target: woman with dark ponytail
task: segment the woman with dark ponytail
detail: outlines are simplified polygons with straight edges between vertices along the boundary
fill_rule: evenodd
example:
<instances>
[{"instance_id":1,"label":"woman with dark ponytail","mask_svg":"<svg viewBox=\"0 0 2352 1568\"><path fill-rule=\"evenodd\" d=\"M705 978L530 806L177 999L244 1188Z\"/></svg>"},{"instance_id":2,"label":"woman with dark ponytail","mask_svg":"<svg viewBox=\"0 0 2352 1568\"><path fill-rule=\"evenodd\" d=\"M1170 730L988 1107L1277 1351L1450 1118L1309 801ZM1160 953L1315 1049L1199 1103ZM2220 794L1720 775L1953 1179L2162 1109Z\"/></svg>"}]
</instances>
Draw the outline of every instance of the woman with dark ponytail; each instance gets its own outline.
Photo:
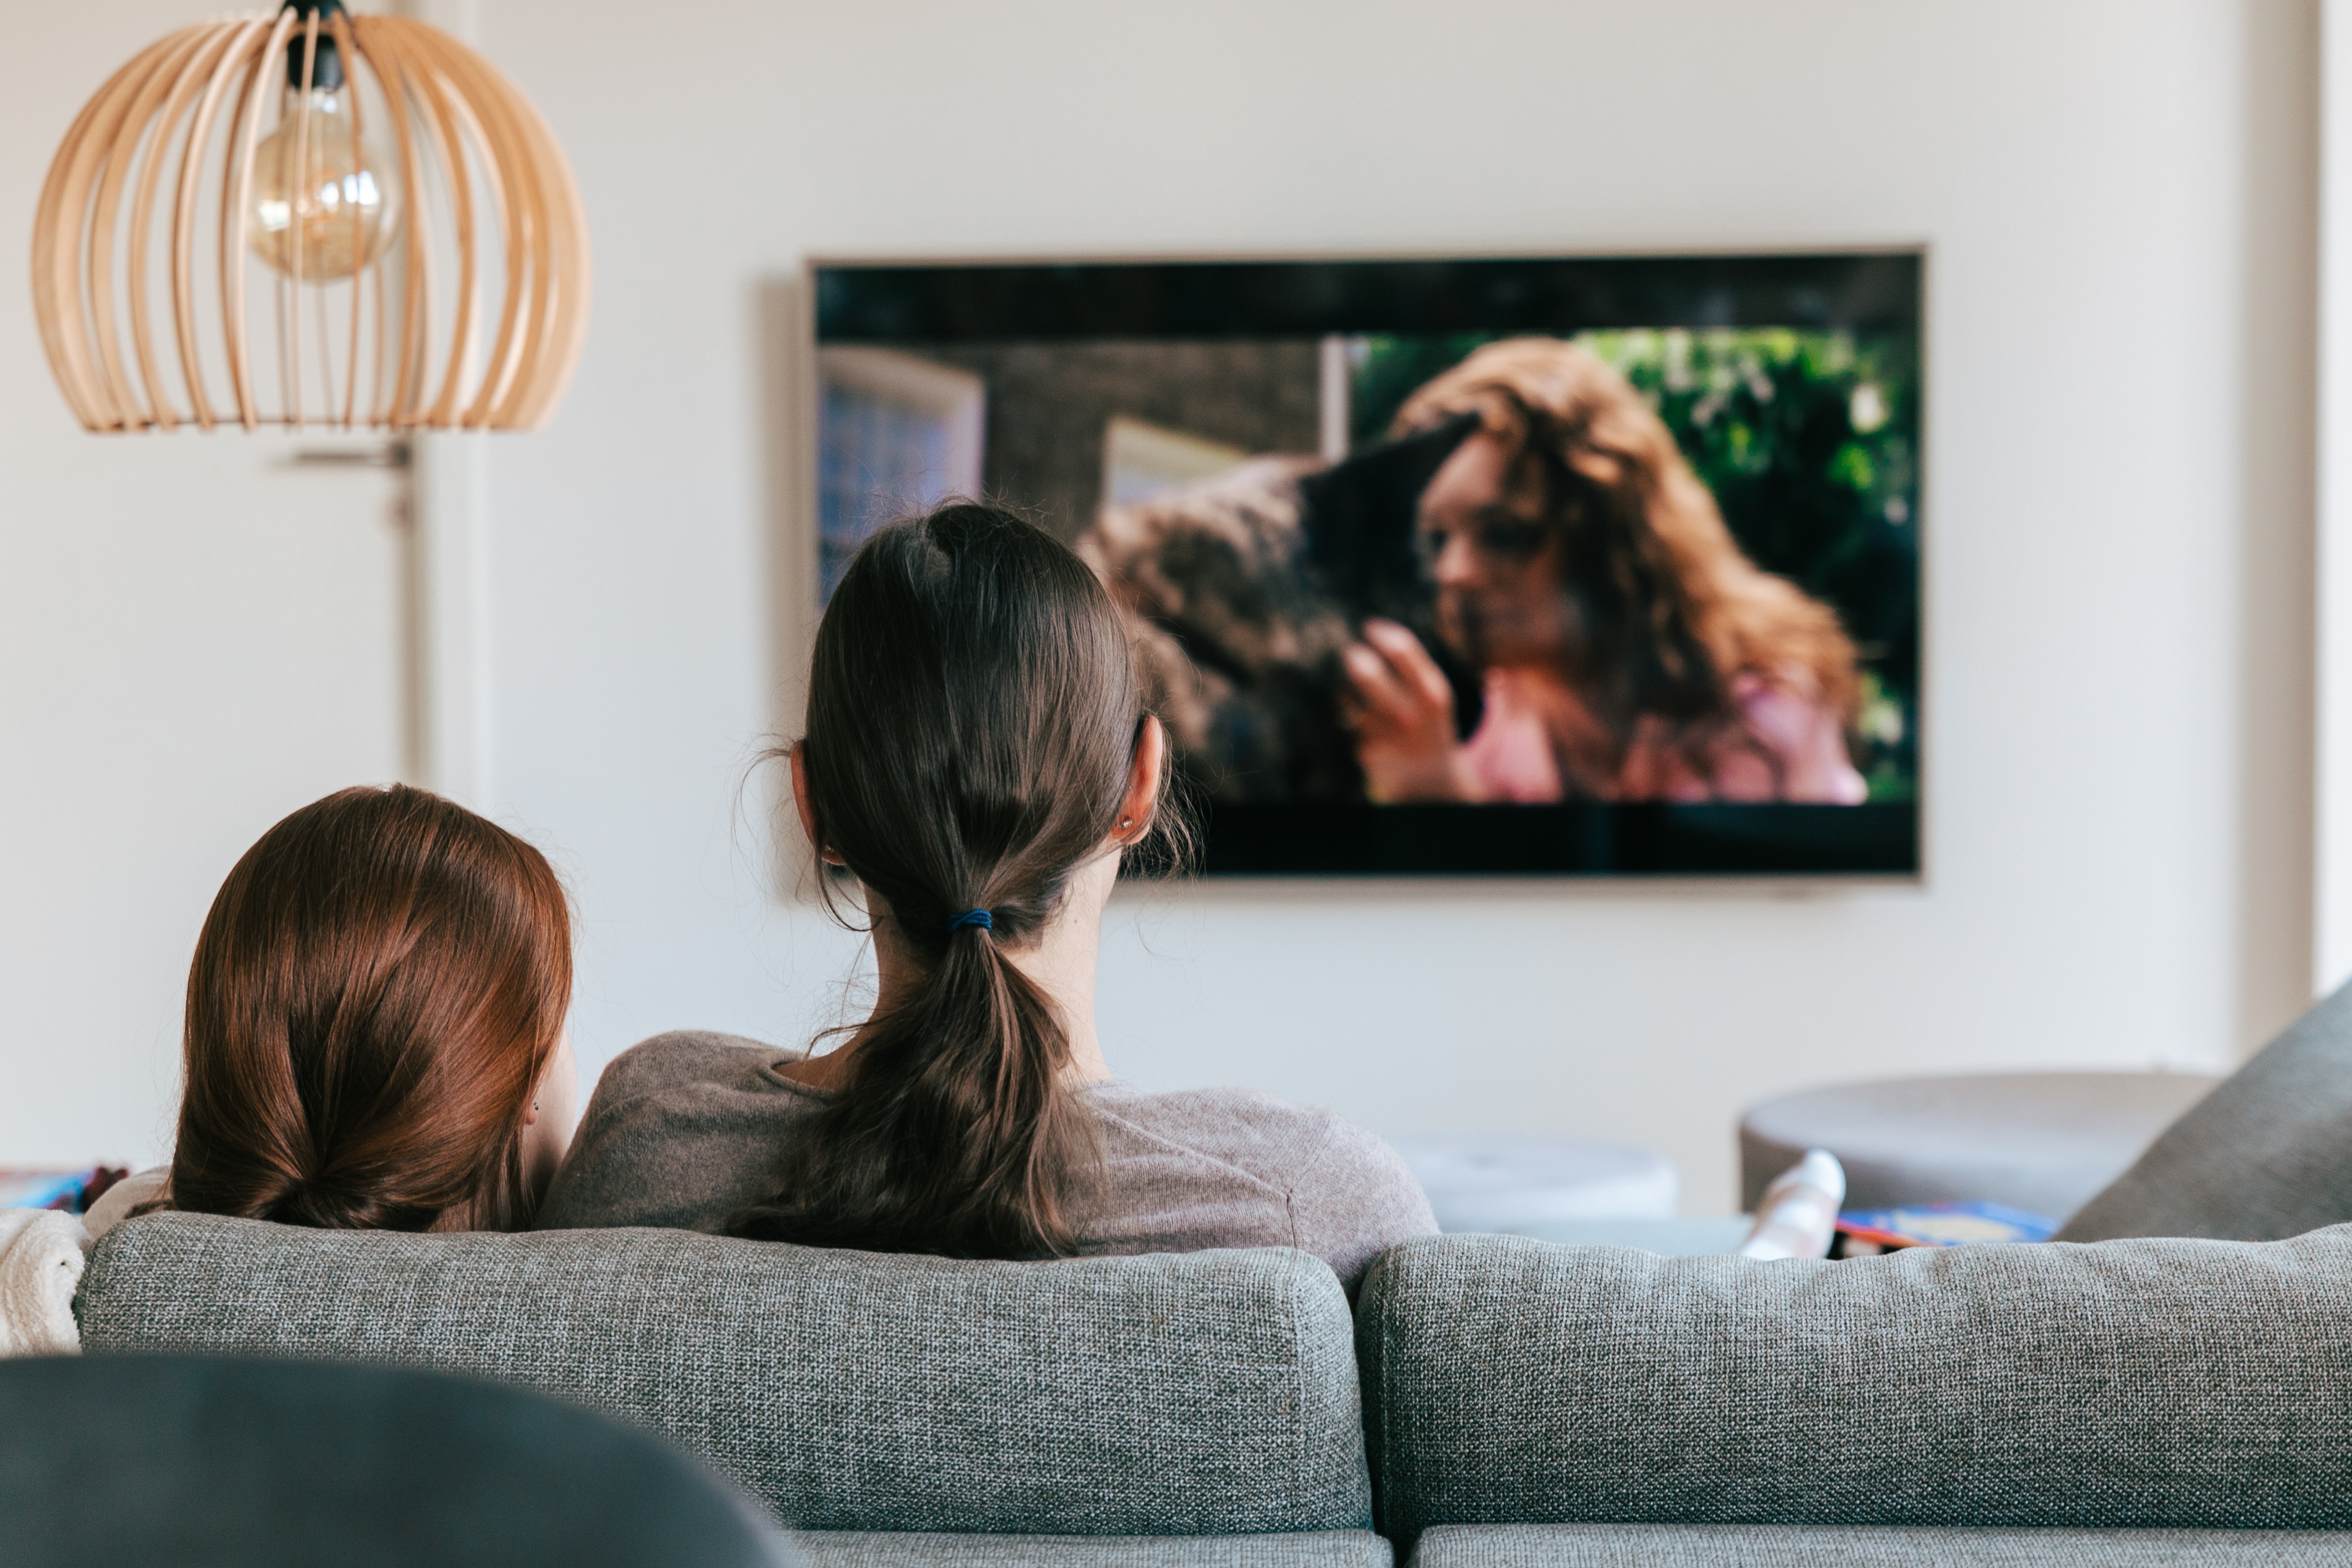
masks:
<instances>
[{"instance_id":1,"label":"woman with dark ponytail","mask_svg":"<svg viewBox=\"0 0 2352 1568\"><path fill-rule=\"evenodd\" d=\"M1111 1079L1093 1027L1094 969L1103 911L1123 859L1181 860L1181 827L1163 799L1169 756L1114 605L1087 565L1043 531L1001 510L957 502L878 532L860 550L831 601L816 637L804 738L787 749L800 822L829 870L861 887L877 962L877 1006L838 1051L802 1056L712 1034L664 1035L627 1051L605 1071L538 1223L556 1226L669 1225L813 1245L967 1258L1026 1258L1261 1245L1296 1246L1324 1255L1350 1284L1386 1246L1436 1228L1421 1189L1391 1149L1333 1116L1229 1089L1147 1095Z\"/></svg>"},{"instance_id":2,"label":"woman with dark ponytail","mask_svg":"<svg viewBox=\"0 0 2352 1568\"><path fill-rule=\"evenodd\" d=\"M414 1230L523 1229L567 1144L576 1089L564 1024L572 984L569 919L563 890L546 859L531 846L463 807L420 789L351 787L298 810L270 828L238 861L215 898L199 937L185 998L183 1100L171 1166L117 1184L91 1213L91 1231L159 1206L324 1228Z\"/></svg>"}]
</instances>

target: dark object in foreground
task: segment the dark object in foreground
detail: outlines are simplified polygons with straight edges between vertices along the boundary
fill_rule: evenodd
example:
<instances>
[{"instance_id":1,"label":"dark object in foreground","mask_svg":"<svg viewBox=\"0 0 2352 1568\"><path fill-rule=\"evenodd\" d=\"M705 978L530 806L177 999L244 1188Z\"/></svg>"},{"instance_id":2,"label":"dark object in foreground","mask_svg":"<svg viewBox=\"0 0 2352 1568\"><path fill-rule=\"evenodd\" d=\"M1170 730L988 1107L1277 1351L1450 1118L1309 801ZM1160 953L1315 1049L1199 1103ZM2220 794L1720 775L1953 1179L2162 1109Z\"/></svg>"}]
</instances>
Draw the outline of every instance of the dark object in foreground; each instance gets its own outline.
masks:
<instances>
[{"instance_id":1,"label":"dark object in foreground","mask_svg":"<svg viewBox=\"0 0 2352 1568\"><path fill-rule=\"evenodd\" d=\"M525 1391L418 1371L310 1363L137 1356L87 1360L61 1358L0 1363L0 1553L13 1568L91 1568L171 1563L182 1568L273 1568L332 1563L343 1568L431 1563L439 1568L587 1568L643 1564L676 1568L781 1568L791 1559L751 1505L675 1447L605 1417Z\"/></svg>"}]
</instances>

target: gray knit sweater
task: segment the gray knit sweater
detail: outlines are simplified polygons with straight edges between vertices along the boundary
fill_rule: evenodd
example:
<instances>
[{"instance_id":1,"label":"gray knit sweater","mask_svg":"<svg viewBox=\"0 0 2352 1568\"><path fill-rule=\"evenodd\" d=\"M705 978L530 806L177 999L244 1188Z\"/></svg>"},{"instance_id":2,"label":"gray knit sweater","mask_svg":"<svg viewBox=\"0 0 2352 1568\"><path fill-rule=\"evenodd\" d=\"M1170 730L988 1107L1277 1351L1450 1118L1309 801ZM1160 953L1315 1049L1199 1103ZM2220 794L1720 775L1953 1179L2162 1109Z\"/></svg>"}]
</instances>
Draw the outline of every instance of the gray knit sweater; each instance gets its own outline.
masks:
<instances>
[{"instance_id":1,"label":"gray knit sweater","mask_svg":"<svg viewBox=\"0 0 2352 1568\"><path fill-rule=\"evenodd\" d=\"M1286 1245L1323 1257L1351 1292L1371 1260L1397 1241L1437 1231L1429 1203L1404 1162L1387 1143L1324 1110L1297 1108L1247 1090L1220 1088L1150 1094L1116 1082L1081 1091L1098 1117L1105 1159L1102 1181L1079 1201L1075 1218L1082 1251L1092 1256ZM572 1147L538 1214L537 1227L667 1226L716 1232L740 1208L775 1194L791 1144L830 1095L776 1072L799 1055L732 1036L685 1031L656 1037L622 1054L602 1074Z\"/></svg>"}]
</instances>

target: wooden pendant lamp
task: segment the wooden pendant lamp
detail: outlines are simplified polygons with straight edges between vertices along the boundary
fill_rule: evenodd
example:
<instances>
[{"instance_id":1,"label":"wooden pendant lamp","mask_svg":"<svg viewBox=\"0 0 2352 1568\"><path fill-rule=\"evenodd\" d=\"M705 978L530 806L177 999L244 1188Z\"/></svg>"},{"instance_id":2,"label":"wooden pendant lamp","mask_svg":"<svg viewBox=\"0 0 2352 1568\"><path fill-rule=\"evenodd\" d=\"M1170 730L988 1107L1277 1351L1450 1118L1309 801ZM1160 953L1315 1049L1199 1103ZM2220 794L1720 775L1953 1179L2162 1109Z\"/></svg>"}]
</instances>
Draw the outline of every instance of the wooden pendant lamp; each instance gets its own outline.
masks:
<instances>
[{"instance_id":1,"label":"wooden pendant lamp","mask_svg":"<svg viewBox=\"0 0 2352 1568\"><path fill-rule=\"evenodd\" d=\"M191 25L154 44L115 74L80 112L54 159L37 209L32 252L35 306L50 364L75 415L93 432L275 426L394 429L530 429L544 425L572 375L583 342L590 278L589 239L567 162L534 107L481 56L422 21L345 13L341 0L290 0L282 11Z\"/></svg>"}]
</instances>

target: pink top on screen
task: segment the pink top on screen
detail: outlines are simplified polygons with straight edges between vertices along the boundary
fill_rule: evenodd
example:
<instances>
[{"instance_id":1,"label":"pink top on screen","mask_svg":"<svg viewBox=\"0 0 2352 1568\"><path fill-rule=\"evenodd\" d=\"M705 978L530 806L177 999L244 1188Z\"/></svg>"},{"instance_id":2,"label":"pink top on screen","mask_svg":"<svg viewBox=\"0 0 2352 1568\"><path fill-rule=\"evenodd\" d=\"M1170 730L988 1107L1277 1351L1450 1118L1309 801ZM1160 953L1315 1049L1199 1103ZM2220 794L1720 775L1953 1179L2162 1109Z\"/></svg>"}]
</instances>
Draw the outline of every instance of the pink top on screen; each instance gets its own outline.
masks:
<instances>
[{"instance_id":1,"label":"pink top on screen","mask_svg":"<svg viewBox=\"0 0 2352 1568\"><path fill-rule=\"evenodd\" d=\"M1771 680L1754 671L1742 671L1731 680L1743 721L1706 747L1703 772L1678 744L1671 723L1654 715L1640 720L1618 775L1608 788L1579 791L1591 798L1698 803L1711 801L1855 805L1866 799L1866 784L1849 759L1837 715L1801 689L1802 680ZM1522 804L1557 804L1568 795L1547 723L1532 695L1511 670L1490 670L1484 682L1485 711L1479 726L1465 744L1464 756L1487 800Z\"/></svg>"}]
</instances>

